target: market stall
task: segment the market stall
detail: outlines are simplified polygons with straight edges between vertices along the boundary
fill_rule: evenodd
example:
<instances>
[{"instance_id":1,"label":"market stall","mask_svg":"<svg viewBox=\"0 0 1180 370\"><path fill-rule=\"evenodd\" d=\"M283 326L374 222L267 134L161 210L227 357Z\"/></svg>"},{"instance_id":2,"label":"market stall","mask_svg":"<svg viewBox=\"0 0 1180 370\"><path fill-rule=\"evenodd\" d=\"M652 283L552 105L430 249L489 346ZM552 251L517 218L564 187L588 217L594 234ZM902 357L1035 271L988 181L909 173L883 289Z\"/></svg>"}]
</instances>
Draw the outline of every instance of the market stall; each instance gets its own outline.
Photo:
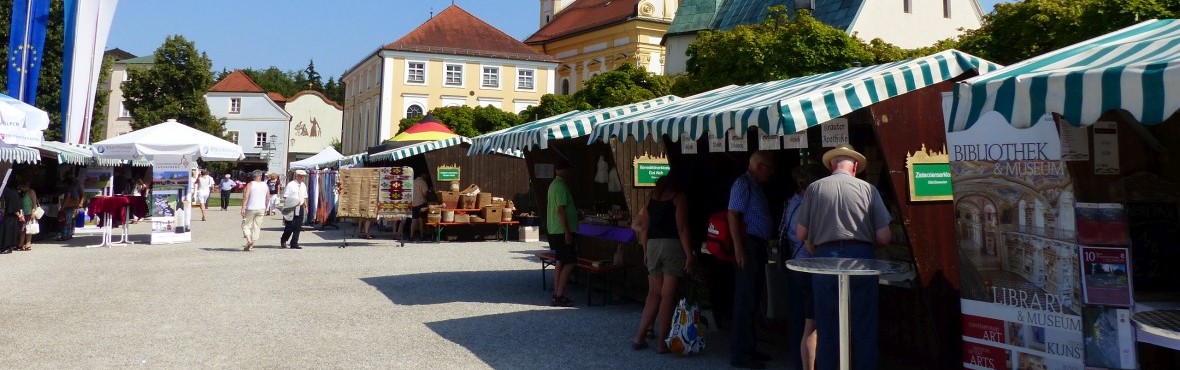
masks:
<instances>
[{"instance_id":1,"label":"market stall","mask_svg":"<svg viewBox=\"0 0 1180 370\"><path fill-rule=\"evenodd\" d=\"M945 247L954 244L953 223L954 210L948 199L923 186L925 177L912 178L909 168L946 152L942 118L941 93L951 91L953 82L999 68L992 63L953 49L941 53L894 63L848 69L830 73L742 86L731 86L693 96L654 110L604 122L594 129L592 141L664 140L671 170L690 172L695 180L689 186L691 228L698 242L703 242L708 214L725 209L731 182L745 171L750 151L767 150L774 152L777 174L764 189L777 189L766 193L777 226L783 202L797 190L788 175L800 163L817 162L825 150L847 142L866 155L869 163L862 178L877 187L893 215L893 241L886 248L877 248L879 259L903 262L913 267L910 273L884 277L880 295L880 333L882 358L898 359L904 365L932 368L951 368L959 365L960 321L956 311L945 309L958 305L958 256ZM626 181L636 181L631 172L620 171ZM730 285L723 281L712 285L714 289L725 289ZM729 295L724 291L712 296L720 301ZM732 275L714 271L710 276L721 277ZM728 264L713 264L714 268L722 271Z\"/></svg>"},{"instance_id":2,"label":"market stall","mask_svg":"<svg viewBox=\"0 0 1180 370\"><path fill-rule=\"evenodd\" d=\"M1176 122L1180 100L1174 92L1180 75L1180 20L1151 20L961 82L948 102L949 155L953 173L958 253L962 256L963 367L979 368L1173 368L1180 360L1180 344L1174 324L1180 321L1180 271L1170 264L1180 259L1180 181L1170 149L1180 145L1180 124Z\"/></svg>"},{"instance_id":3,"label":"market stall","mask_svg":"<svg viewBox=\"0 0 1180 370\"><path fill-rule=\"evenodd\" d=\"M288 165L290 170L301 169L313 169L318 168L325 164L333 163L345 157L332 147L327 147L320 152L308 158L301 160L292 162Z\"/></svg>"},{"instance_id":4,"label":"market stall","mask_svg":"<svg viewBox=\"0 0 1180 370\"><path fill-rule=\"evenodd\" d=\"M152 244L191 242L191 219L189 212L191 201L191 191L190 170L196 168L196 160L201 159L207 161L237 161L245 157L240 146L176 121L170 118L168 121L93 144L94 155L100 159L135 160L149 158L154 164L152 203ZM133 204L148 201L143 197L128 197L130 209L141 209ZM111 222L105 222L107 231L104 235L104 245L109 247ZM103 213L109 218L115 213L111 209Z\"/></svg>"}]
</instances>

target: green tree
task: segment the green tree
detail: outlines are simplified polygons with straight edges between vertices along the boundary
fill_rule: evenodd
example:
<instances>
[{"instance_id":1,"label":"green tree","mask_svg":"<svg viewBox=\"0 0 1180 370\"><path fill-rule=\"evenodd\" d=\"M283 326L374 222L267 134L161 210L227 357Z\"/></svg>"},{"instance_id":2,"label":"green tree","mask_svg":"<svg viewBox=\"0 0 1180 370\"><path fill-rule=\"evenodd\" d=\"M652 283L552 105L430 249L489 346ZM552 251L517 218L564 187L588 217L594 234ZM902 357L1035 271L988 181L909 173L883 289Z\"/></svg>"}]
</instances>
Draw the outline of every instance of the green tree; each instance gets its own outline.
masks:
<instances>
[{"instance_id":1,"label":"green tree","mask_svg":"<svg viewBox=\"0 0 1180 370\"><path fill-rule=\"evenodd\" d=\"M344 83L338 83L333 77L329 77L328 81L325 84L322 93L331 100L341 104L345 103L344 102Z\"/></svg>"},{"instance_id":2,"label":"green tree","mask_svg":"<svg viewBox=\"0 0 1180 370\"><path fill-rule=\"evenodd\" d=\"M588 110L593 108L589 105L579 101L572 95L545 94L540 100L540 103L536 106L530 106L518 113L525 122L530 122L576 110Z\"/></svg>"},{"instance_id":3,"label":"green tree","mask_svg":"<svg viewBox=\"0 0 1180 370\"><path fill-rule=\"evenodd\" d=\"M492 132L521 124L522 120L520 116L514 113L504 111L494 106L488 105L474 108L474 113L472 125L475 130L481 134Z\"/></svg>"},{"instance_id":4,"label":"green tree","mask_svg":"<svg viewBox=\"0 0 1180 370\"><path fill-rule=\"evenodd\" d=\"M324 85L321 76L315 69L314 60L309 60L308 67L304 70L307 80L307 85L305 85L305 89L314 90L320 92L324 92Z\"/></svg>"},{"instance_id":5,"label":"green tree","mask_svg":"<svg viewBox=\"0 0 1180 370\"><path fill-rule=\"evenodd\" d=\"M635 66L629 63L625 63L614 70L597 75L588 80L583 88L574 95L576 100L592 106L601 108L617 106L639 102L669 94L671 84L668 78L647 71L643 68Z\"/></svg>"},{"instance_id":6,"label":"green tree","mask_svg":"<svg viewBox=\"0 0 1180 370\"><path fill-rule=\"evenodd\" d=\"M330 145L338 152L343 152L341 139L339 138L333 138Z\"/></svg>"},{"instance_id":7,"label":"green tree","mask_svg":"<svg viewBox=\"0 0 1180 370\"><path fill-rule=\"evenodd\" d=\"M523 120L517 115L489 105L481 107L457 106L442 107L433 109L429 112L442 124L450 129L455 133L462 136L471 137L521 124ZM404 131L419 121L422 117L408 117L399 121L399 132Z\"/></svg>"},{"instance_id":8,"label":"green tree","mask_svg":"<svg viewBox=\"0 0 1180 370\"><path fill-rule=\"evenodd\" d=\"M125 100L125 106L131 113L133 120L133 128L140 129L172 119L219 137L224 135L224 122L216 118L211 114L204 96L209 87L213 85L212 72L212 62L205 53L199 52L194 43L179 35L167 37L162 45L154 52L155 64L149 69L129 69L130 81L126 81L122 86Z\"/></svg>"},{"instance_id":9,"label":"green tree","mask_svg":"<svg viewBox=\"0 0 1180 370\"><path fill-rule=\"evenodd\" d=\"M241 70L267 92L277 92L286 97L292 96L296 93L303 90L306 86L300 86L295 77L298 72L292 71L284 71L274 66L259 70L249 68Z\"/></svg>"}]
</instances>

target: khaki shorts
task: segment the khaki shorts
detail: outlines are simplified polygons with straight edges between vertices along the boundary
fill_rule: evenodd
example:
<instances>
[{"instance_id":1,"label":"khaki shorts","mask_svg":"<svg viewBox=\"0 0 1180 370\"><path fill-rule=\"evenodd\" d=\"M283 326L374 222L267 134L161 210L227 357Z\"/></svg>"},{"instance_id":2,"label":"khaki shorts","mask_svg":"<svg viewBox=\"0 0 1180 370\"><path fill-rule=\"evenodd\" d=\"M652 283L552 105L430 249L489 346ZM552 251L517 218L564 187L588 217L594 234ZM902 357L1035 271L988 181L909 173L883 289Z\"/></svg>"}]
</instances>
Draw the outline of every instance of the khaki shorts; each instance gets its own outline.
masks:
<instances>
[{"instance_id":1,"label":"khaki shorts","mask_svg":"<svg viewBox=\"0 0 1180 370\"><path fill-rule=\"evenodd\" d=\"M649 239L647 247L647 268L650 275L665 275L679 277L684 275L685 259L685 254L678 239Z\"/></svg>"}]
</instances>

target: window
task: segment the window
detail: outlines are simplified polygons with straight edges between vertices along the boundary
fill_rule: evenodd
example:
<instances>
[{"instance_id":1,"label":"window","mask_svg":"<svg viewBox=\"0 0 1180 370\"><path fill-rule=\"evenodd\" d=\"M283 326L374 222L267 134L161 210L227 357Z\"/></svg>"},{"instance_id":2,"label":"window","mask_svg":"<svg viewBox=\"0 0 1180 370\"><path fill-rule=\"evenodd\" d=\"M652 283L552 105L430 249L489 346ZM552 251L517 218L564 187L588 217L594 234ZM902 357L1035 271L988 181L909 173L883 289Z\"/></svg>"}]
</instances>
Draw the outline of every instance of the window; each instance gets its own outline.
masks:
<instances>
[{"instance_id":1,"label":"window","mask_svg":"<svg viewBox=\"0 0 1180 370\"><path fill-rule=\"evenodd\" d=\"M499 88L499 73L500 69L497 67L486 67L486 66L482 68L482 80L481 87L490 88Z\"/></svg>"},{"instance_id":2,"label":"window","mask_svg":"<svg viewBox=\"0 0 1180 370\"><path fill-rule=\"evenodd\" d=\"M534 90L535 85L534 82L534 77L535 71L531 69L519 69L517 79L517 90Z\"/></svg>"},{"instance_id":3,"label":"window","mask_svg":"<svg viewBox=\"0 0 1180 370\"><path fill-rule=\"evenodd\" d=\"M407 62L406 83L425 83L425 62Z\"/></svg>"},{"instance_id":4,"label":"window","mask_svg":"<svg viewBox=\"0 0 1180 370\"><path fill-rule=\"evenodd\" d=\"M130 111L126 108L125 103L120 103L120 109L119 118L130 118L131 116Z\"/></svg>"},{"instance_id":5,"label":"window","mask_svg":"<svg viewBox=\"0 0 1180 370\"><path fill-rule=\"evenodd\" d=\"M903 11L908 14L913 12L912 11L912 0L902 0L903 4Z\"/></svg>"},{"instance_id":6,"label":"window","mask_svg":"<svg viewBox=\"0 0 1180 370\"><path fill-rule=\"evenodd\" d=\"M130 71L128 70L123 71L122 82L126 82L131 80Z\"/></svg>"},{"instance_id":7,"label":"window","mask_svg":"<svg viewBox=\"0 0 1180 370\"><path fill-rule=\"evenodd\" d=\"M266 144L268 139L267 138L267 133L265 132L256 132L255 147L264 147Z\"/></svg>"},{"instance_id":8,"label":"window","mask_svg":"<svg viewBox=\"0 0 1180 370\"><path fill-rule=\"evenodd\" d=\"M422 107L416 104L413 104L408 107L406 111L405 118L412 118L424 116L424 112Z\"/></svg>"},{"instance_id":9,"label":"window","mask_svg":"<svg viewBox=\"0 0 1180 370\"><path fill-rule=\"evenodd\" d=\"M951 17L951 7L950 0L943 0L943 14L944 18L950 19Z\"/></svg>"},{"instance_id":10,"label":"window","mask_svg":"<svg viewBox=\"0 0 1180 370\"><path fill-rule=\"evenodd\" d=\"M570 93L570 83L568 79L563 79L562 81L561 94L564 95L569 95Z\"/></svg>"},{"instance_id":11,"label":"window","mask_svg":"<svg viewBox=\"0 0 1180 370\"><path fill-rule=\"evenodd\" d=\"M241 113L241 98L231 98L230 101L229 113L232 114L237 114Z\"/></svg>"},{"instance_id":12,"label":"window","mask_svg":"<svg viewBox=\"0 0 1180 370\"><path fill-rule=\"evenodd\" d=\"M239 141L239 132L237 131L229 131L227 134L229 141L233 142L235 144L240 144Z\"/></svg>"},{"instance_id":13,"label":"window","mask_svg":"<svg viewBox=\"0 0 1180 370\"><path fill-rule=\"evenodd\" d=\"M445 85L452 86L463 86L463 66L455 64L447 64L446 67L445 81Z\"/></svg>"}]
</instances>

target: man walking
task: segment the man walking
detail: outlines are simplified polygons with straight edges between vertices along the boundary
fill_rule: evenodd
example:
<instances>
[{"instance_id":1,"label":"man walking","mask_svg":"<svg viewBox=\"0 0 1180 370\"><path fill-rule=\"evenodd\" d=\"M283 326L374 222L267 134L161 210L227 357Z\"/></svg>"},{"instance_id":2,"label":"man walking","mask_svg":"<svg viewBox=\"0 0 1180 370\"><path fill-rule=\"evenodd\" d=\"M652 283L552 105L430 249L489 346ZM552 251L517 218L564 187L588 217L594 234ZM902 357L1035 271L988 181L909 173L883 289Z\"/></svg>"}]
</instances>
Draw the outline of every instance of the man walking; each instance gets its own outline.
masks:
<instances>
[{"instance_id":1,"label":"man walking","mask_svg":"<svg viewBox=\"0 0 1180 370\"><path fill-rule=\"evenodd\" d=\"M554 165L556 176L549 186L547 196L547 217L548 240L550 247L555 253L556 264L554 272L555 287L551 305L565 307L572 306L573 302L564 295L565 289L569 278L577 262L577 251L574 236L578 228L578 213L571 194L565 180L572 174L572 164L564 160Z\"/></svg>"},{"instance_id":2,"label":"man walking","mask_svg":"<svg viewBox=\"0 0 1180 370\"><path fill-rule=\"evenodd\" d=\"M854 176L867 166L866 158L847 144L842 144L822 155L822 162L833 174L811 184L807 189L797 215L797 234L799 239L809 241L814 257L874 258L874 244L887 244L892 238L888 227L891 217L876 188ZM852 276L851 280L850 303L850 317L852 353L852 368L860 370L877 368L878 276ZM837 277L829 275L814 275L813 282L816 327L818 334L815 363L817 369L836 369L839 365L839 357L838 296Z\"/></svg>"},{"instance_id":3,"label":"man walking","mask_svg":"<svg viewBox=\"0 0 1180 370\"><path fill-rule=\"evenodd\" d=\"M295 170L295 179L287 184L284 194L285 201L283 206L284 226L284 231L281 237L280 243L283 248L288 248L287 242L290 240L289 248L294 249L302 249L299 245L299 236L304 218L307 212L308 206L308 193L305 181L307 174L304 170Z\"/></svg>"},{"instance_id":4,"label":"man walking","mask_svg":"<svg viewBox=\"0 0 1180 370\"><path fill-rule=\"evenodd\" d=\"M733 323L730 353L731 366L739 368L762 369L770 358L756 350L755 319L761 294L764 290L767 259L768 240L772 237L772 222L768 204L761 186L769 180L774 170L770 151L757 151L751 155L747 172L736 179L731 187L728 206L728 222L733 241L735 260Z\"/></svg>"},{"instance_id":5,"label":"man walking","mask_svg":"<svg viewBox=\"0 0 1180 370\"><path fill-rule=\"evenodd\" d=\"M232 180L231 174L226 174L220 184L219 184L221 192L221 208L224 212L228 209L230 197L231 197L232 191L236 185L236 182ZM254 196L258 196L257 194Z\"/></svg>"}]
</instances>

